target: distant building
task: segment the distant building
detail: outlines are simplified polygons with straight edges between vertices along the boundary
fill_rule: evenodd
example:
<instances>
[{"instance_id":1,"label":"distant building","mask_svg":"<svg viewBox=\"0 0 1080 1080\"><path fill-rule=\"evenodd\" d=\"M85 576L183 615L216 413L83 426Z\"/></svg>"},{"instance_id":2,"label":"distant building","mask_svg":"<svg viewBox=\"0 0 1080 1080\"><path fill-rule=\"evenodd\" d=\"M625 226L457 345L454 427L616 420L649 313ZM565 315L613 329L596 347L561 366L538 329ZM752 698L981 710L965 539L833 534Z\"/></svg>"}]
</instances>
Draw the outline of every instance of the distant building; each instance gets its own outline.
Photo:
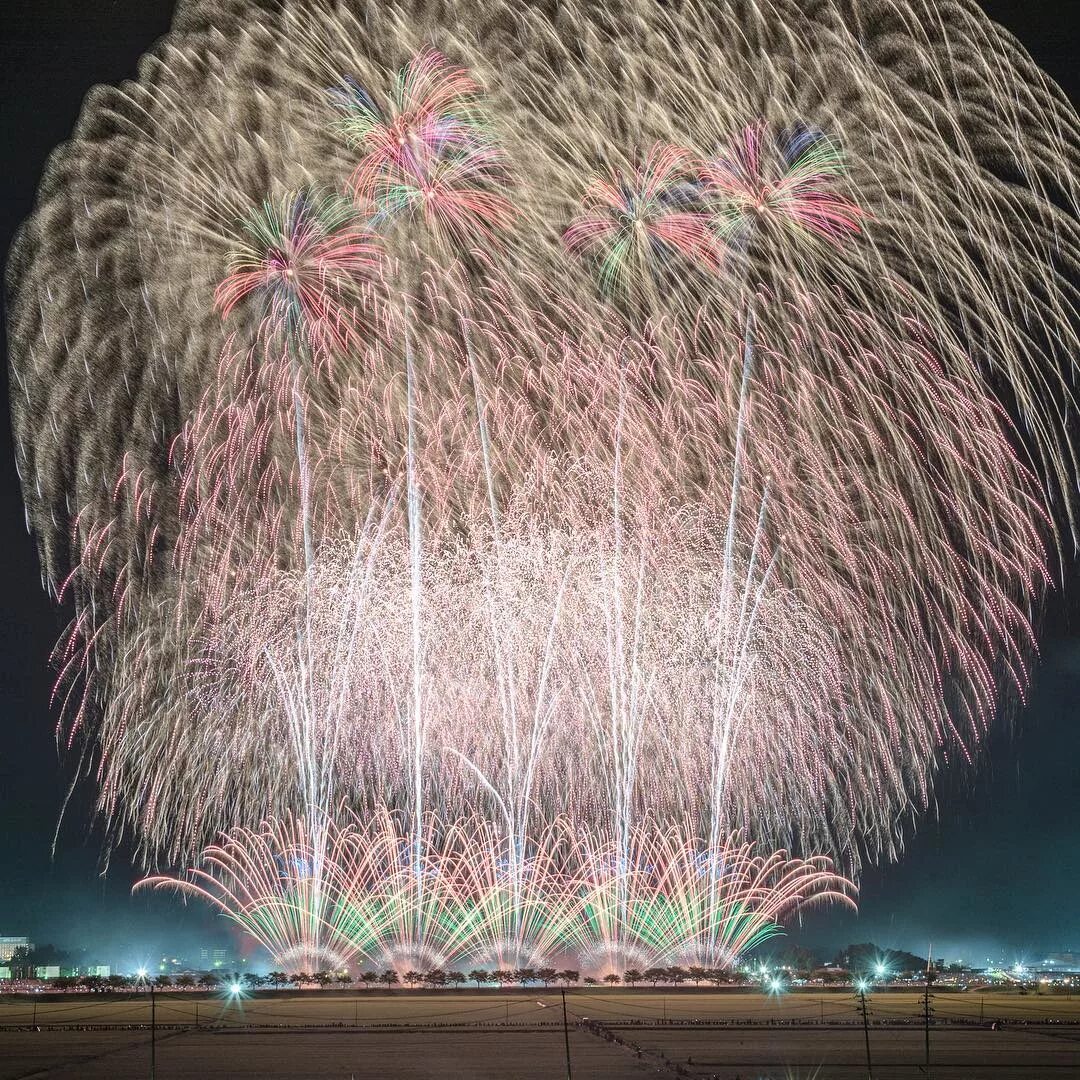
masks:
<instances>
[{"instance_id":1,"label":"distant building","mask_svg":"<svg viewBox=\"0 0 1080 1080\"><path fill-rule=\"evenodd\" d=\"M4 966L0 966L0 981L9 980L11 979L11 971L10 967Z\"/></svg>"},{"instance_id":2,"label":"distant building","mask_svg":"<svg viewBox=\"0 0 1080 1080\"><path fill-rule=\"evenodd\" d=\"M28 951L32 951L33 944L28 937L0 937L0 963L7 963L15 954L15 949L20 948L24 948Z\"/></svg>"},{"instance_id":3,"label":"distant building","mask_svg":"<svg viewBox=\"0 0 1080 1080\"><path fill-rule=\"evenodd\" d=\"M200 949L199 962L203 969L219 969L225 967L235 967L239 966L232 950L228 948L218 947L204 947Z\"/></svg>"},{"instance_id":4,"label":"distant building","mask_svg":"<svg viewBox=\"0 0 1080 1080\"><path fill-rule=\"evenodd\" d=\"M1040 972L1052 974L1071 974L1080 973L1080 952L1069 950L1049 953L1039 966Z\"/></svg>"},{"instance_id":5,"label":"distant building","mask_svg":"<svg viewBox=\"0 0 1080 1080\"><path fill-rule=\"evenodd\" d=\"M0 962L6 963L12 959L17 949L25 949L29 951L33 950L33 945L27 937L23 936L0 936Z\"/></svg>"},{"instance_id":6,"label":"distant building","mask_svg":"<svg viewBox=\"0 0 1080 1080\"><path fill-rule=\"evenodd\" d=\"M45 965L35 967L34 971L36 979L43 980L47 980L59 978L61 974L61 970L59 965Z\"/></svg>"},{"instance_id":7,"label":"distant building","mask_svg":"<svg viewBox=\"0 0 1080 1080\"><path fill-rule=\"evenodd\" d=\"M95 976L104 978L108 978L111 973L111 968L107 965L92 965L80 969L79 974L85 976Z\"/></svg>"}]
</instances>

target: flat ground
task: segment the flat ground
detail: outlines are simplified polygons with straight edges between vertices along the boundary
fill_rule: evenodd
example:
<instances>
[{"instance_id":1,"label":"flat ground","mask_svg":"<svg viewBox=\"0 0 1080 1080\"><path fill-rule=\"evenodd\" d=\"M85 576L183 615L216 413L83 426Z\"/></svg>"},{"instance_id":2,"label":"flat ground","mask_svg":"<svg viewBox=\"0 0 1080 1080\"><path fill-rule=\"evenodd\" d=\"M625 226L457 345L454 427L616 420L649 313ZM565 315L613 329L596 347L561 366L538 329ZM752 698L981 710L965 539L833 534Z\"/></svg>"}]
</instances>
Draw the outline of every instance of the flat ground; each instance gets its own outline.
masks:
<instances>
[{"instance_id":1,"label":"flat ground","mask_svg":"<svg viewBox=\"0 0 1080 1080\"><path fill-rule=\"evenodd\" d=\"M300 1080L419 1080L529 1080L567 1076L560 994L539 989L522 991L438 992L322 992L267 994L237 1002L188 993L158 995L156 1005L155 1080L205 1080L285 1077ZM571 1063L577 1080L613 1080L643 1076L717 1077L726 1080L780 1080L815 1076L822 1080L863 1080L867 1071L864 1033L850 992L794 992L777 998L749 992L681 990L574 990L567 993ZM932 1075L942 1080L1060 1080L1080 1074L1080 999L1004 993L935 993L931 1034ZM26 998L0 1000L0 1080L122 1080L150 1076L150 1003L146 995L111 998L81 994L34 1001ZM906 1080L921 1075L925 1056L921 994L882 990L871 997L871 1055L875 1080ZM1006 1021L1001 1031L989 1029L993 1020Z\"/></svg>"}]
</instances>

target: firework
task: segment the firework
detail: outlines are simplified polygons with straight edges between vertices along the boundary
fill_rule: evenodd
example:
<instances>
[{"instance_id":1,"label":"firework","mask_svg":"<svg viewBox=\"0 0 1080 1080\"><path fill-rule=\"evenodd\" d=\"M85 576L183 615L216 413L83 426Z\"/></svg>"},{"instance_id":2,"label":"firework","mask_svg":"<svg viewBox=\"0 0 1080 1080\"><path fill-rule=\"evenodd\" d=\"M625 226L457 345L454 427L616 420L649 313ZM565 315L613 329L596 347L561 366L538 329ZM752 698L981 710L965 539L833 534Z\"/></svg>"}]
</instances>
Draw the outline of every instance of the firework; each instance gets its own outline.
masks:
<instances>
[{"instance_id":1,"label":"firework","mask_svg":"<svg viewBox=\"0 0 1080 1080\"><path fill-rule=\"evenodd\" d=\"M689 261L712 267L718 263L717 246L712 240L708 217L698 206L698 191L690 184L688 152L675 146L655 146L630 176L613 175L610 179L595 179L584 193L582 213L571 223L563 237L569 251L588 255L595 261L601 290L607 294L627 292L636 278L652 278L657 266L678 251Z\"/></svg>"},{"instance_id":2,"label":"firework","mask_svg":"<svg viewBox=\"0 0 1080 1080\"><path fill-rule=\"evenodd\" d=\"M112 828L131 831L147 858L191 859L220 832L257 849L251 889L289 843L318 868L297 907L318 922L264 938L277 953L314 944L340 956L377 942L453 956L433 928L447 910L477 910L469 955L576 939L580 948L723 956L717 869L695 893L690 872L741 835L769 849L832 853L854 871L864 856L895 855L947 759L973 757L1003 699L1024 692L1038 606L1073 502L1067 371L1077 347L1074 297L1076 116L1007 38L966 9L900 4L910 38L837 2L576 9L556 16L461 0L441 24L404 2L369 20L350 4L236 5L228 33L208 33L202 4L183 4L175 44L152 63L154 78L92 97L75 138L56 159L9 267L15 444L49 587L75 602L75 619L58 652L66 740L81 741ZM367 911L376 881L348 887L335 877L361 827L337 822L340 802L393 822L365 847L390 883L384 850L405 845L399 898ZM370 922L340 932L325 907L338 892ZM231 897L245 896L233 841L219 867ZM486 868L506 861L516 893L504 904Z\"/></svg>"},{"instance_id":3,"label":"firework","mask_svg":"<svg viewBox=\"0 0 1080 1080\"><path fill-rule=\"evenodd\" d=\"M277 204L266 203L241 224L245 243L229 255L230 273L216 290L215 302L225 320L243 299L257 294L265 314L261 333L267 340L299 338L315 357L323 358L358 344L356 318L362 302L361 283L378 267L378 250L371 236L354 223L355 213L351 205L339 196L317 196L293 192Z\"/></svg>"},{"instance_id":4,"label":"firework","mask_svg":"<svg viewBox=\"0 0 1080 1080\"><path fill-rule=\"evenodd\" d=\"M232 832L202 854L200 864L181 878L151 877L139 886L179 891L210 903L259 942L285 970L321 970L356 963L372 963L401 971L478 964L501 968L574 961L597 973L630 963L645 966L681 961L731 969L742 955L779 931L778 921L800 909L822 903L850 903L851 886L823 859L803 861L778 851L764 858L734 837L720 847L708 847L680 825L645 820L634 830L631 862L620 860L614 839L557 815L529 844L520 874L512 872L515 856L501 833L479 818L425 822L423 861L414 865L410 832L385 809L362 822L353 815L319 825L295 819Z\"/></svg>"},{"instance_id":5,"label":"firework","mask_svg":"<svg viewBox=\"0 0 1080 1080\"><path fill-rule=\"evenodd\" d=\"M355 79L344 77L344 89L331 90L331 97L344 114L335 127L361 155L349 183L360 206L370 207L375 223L404 214L417 214L430 226L457 243L494 241L496 232L508 227L513 217L513 205L499 189L509 182L505 156L492 133L486 129L482 118L480 87L466 72L449 64L442 55L427 49L400 71L393 84L391 113L385 116Z\"/></svg>"},{"instance_id":6,"label":"firework","mask_svg":"<svg viewBox=\"0 0 1080 1080\"><path fill-rule=\"evenodd\" d=\"M669 334L679 357L665 367L666 407L655 414L655 346L622 334L588 343L552 341L510 292L446 298L444 281L431 299L475 310L437 342L412 348L411 390L372 416L365 380L333 411L305 407L315 503L313 559L307 560L294 490L297 456L280 398L269 390L203 416L190 436L191 511L182 534L181 596L139 614L147 631L131 638L116 664L116 688L102 721L105 792L160 792L152 814L142 802L121 807L134 830L175 854L205 844L237 814L243 821L306 812L302 789L354 798L395 789L403 800L438 805L454 797L445 757L498 792L519 834L535 828L525 810L543 788L548 805L613 806L627 829L642 800L696 812L708 836L740 829L779 845L836 851L891 850L898 836L884 825L930 789L936 746L976 746L997 703L993 667L969 641L992 642L1021 687L1031 624L1009 593L1038 588L1043 521L998 412L972 387L949 377L918 339L882 344L878 330L850 309L826 336L815 300L803 298L803 329L792 339L793 313L763 293L755 299L757 375L743 388L744 338L703 319L699 341ZM994 529L996 544L961 562L952 538L958 522L973 536ZM435 390L451 369L464 372L463 401L449 410ZM922 427L880 410L895 396L924 410ZM712 469L692 502L671 497L706 462ZM520 346L520 369L500 362L507 335ZM538 411L521 403L522 367ZM170 623L181 612L186 633L180 650ZM404 350L406 327L378 347ZM951 703L942 696L941 672L956 680ZM557 401L577 401L581 412L559 417ZM850 790L873 790L873 800L852 802ZM301 750L296 731L323 741ZM823 407L844 425L821 427Z\"/></svg>"},{"instance_id":7,"label":"firework","mask_svg":"<svg viewBox=\"0 0 1080 1080\"><path fill-rule=\"evenodd\" d=\"M797 241L816 236L838 246L848 237L860 232L860 220L866 216L865 211L835 190L837 179L843 174L843 160L838 146L824 133L801 124L773 139L762 121L747 127L733 144L705 162L699 175L703 198L713 206L713 229L728 244L742 248L759 227L772 225L784 229Z\"/></svg>"}]
</instances>

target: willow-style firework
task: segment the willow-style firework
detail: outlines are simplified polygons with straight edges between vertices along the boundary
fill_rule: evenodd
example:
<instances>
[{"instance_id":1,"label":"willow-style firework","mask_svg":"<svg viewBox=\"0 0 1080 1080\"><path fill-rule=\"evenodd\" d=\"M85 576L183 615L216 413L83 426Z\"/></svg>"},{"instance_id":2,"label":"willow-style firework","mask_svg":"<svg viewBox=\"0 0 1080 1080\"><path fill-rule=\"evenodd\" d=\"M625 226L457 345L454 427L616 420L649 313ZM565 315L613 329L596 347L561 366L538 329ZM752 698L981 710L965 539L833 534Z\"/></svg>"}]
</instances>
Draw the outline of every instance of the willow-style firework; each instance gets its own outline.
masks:
<instances>
[{"instance_id":1,"label":"willow-style firework","mask_svg":"<svg viewBox=\"0 0 1080 1080\"><path fill-rule=\"evenodd\" d=\"M961 3L519 5L457 0L438 15L404 0L373 14L351 4L187 2L144 80L92 97L74 139L55 159L9 265L15 435L26 500L49 585L77 614L59 649L62 730L100 786L100 808L115 832L130 830L148 859L191 860L210 847L200 885L279 954L435 956L570 951L718 958L811 897L849 894L819 854L854 872L864 857L895 856L949 757L972 757L1003 700L1024 692L1034 621L1073 502L1075 459L1064 421L1077 342L1073 272L1080 240L1076 217L1077 118L1058 92L1005 35ZM786 881L778 855L762 878L728 880L732 836L815 869L757 903L746 935L722 929L746 882ZM308 872L302 886L276 884L271 867L297 847Z\"/></svg>"}]
</instances>

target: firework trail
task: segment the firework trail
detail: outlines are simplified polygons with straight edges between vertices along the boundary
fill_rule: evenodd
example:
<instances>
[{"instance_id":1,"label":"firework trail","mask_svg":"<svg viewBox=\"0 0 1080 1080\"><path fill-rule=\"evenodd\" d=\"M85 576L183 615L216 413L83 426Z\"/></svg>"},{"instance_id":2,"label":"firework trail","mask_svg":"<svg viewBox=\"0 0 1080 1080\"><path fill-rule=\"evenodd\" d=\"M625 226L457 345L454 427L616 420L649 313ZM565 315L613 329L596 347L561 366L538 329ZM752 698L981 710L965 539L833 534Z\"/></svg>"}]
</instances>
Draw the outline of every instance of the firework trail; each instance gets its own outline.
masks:
<instances>
[{"instance_id":1,"label":"firework trail","mask_svg":"<svg viewBox=\"0 0 1080 1080\"><path fill-rule=\"evenodd\" d=\"M340 802L393 822L412 849L410 899L392 902L397 940L425 950L450 871L425 876L421 865L471 829L506 851L510 915L479 919L491 940L533 941L529 872L564 812L611 867L599 912L565 933L614 951L648 936L634 914L643 851L679 822L665 856L681 882L680 858L720 851L733 833L799 854L829 852L854 871L863 857L895 856L945 760L972 757L1004 699L1023 694L1039 604L1072 511L1075 461L1064 420L1077 341L1075 310L1077 120L1070 106L1011 40L966 4L903 3L629 4L391 6L373 15L360 3L181 4L170 39L145 61L139 81L91 95L72 141L55 154L8 267L14 422L20 476L48 587L76 610L57 652L62 737L100 784L99 808L116 835L130 830L148 860L190 858L222 832L278 852L294 829L312 867L307 929L280 938L343 956L351 946L322 914L340 887L335 859L362 827L338 820ZM580 846L551 872L553 895L582 898ZM679 923L695 949L723 953L709 919ZM707 871L705 910L727 902L721 875Z\"/></svg>"}]
</instances>

